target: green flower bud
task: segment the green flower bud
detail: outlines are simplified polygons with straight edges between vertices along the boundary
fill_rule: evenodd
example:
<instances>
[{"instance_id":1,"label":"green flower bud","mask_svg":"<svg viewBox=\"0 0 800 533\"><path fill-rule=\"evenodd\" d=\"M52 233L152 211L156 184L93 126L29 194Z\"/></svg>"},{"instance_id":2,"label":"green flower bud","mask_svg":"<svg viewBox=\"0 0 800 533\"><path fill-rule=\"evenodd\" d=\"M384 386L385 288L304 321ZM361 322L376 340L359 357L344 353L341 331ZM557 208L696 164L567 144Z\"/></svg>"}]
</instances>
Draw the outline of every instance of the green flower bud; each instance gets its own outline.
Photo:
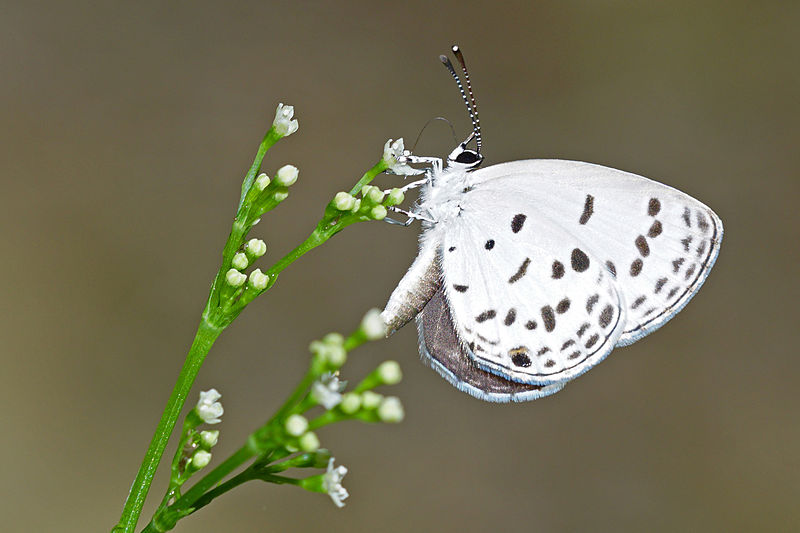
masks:
<instances>
[{"instance_id":1,"label":"green flower bud","mask_svg":"<svg viewBox=\"0 0 800 533\"><path fill-rule=\"evenodd\" d=\"M318 436L313 432L309 431L302 435L299 439L299 445L301 450L305 452L313 452L320 448L320 442Z\"/></svg>"},{"instance_id":2,"label":"green flower bud","mask_svg":"<svg viewBox=\"0 0 800 533\"><path fill-rule=\"evenodd\" d=\"M245 253L240 252L235 254L232 260L232 267L238 270L243 270L248 267L249 261Z\"/></svg>"},{"instance_id":3,"label":"green flower bud","mask_svg":"<svg viewBox=\"0 0 800 533\"><path fill-rule=\"evenodd\" d=\"M268 283L269 277L265 274L259 269L256 269L250 273L249 278L249 282L252 287L257 290L262 290L266 289Z\"/></svg>"},{"instance_id":4,"label":"green flower bud","mask_svg":"<svg viewBox=\"0 0 800 533\"><path fill-rule=\"evenodd\" d=\"M393 385L399 383L402 379L402 372L399 364L395 361L390 360L382 363L377 368L376 372L380 380L387 385Z\"/></svg>"},{"instance_id":5,"label":"green flower bud","mask_svg":"<svg viewBox=\"0 0 800 533\"><path fill-rule=\"evenodd\" d=\"M255 183L256 188L260 191L264 191L269 185L271 181L267 174L263 173L256 178Z\"/></svg>"},{"instance_id":6,"label":"green flower bud","mask_svg":"<svg viewBox=\"0 0 800 533\"><path fill-rule=\"evenodd\" d=\"M267 249L267 245L264 241L259 239L253 238L248 241L245 246L245 253L250 257L254 259L258 258L262 256L266 253Z\"/></svg>"},{"instance_id":7,"label":"green flower bud","mask_svg":"<svg viewBox=\"0 0 800 533\"><path fill-rule=\"evenodd\" d=\"M387 214L387 210L385 206L381 205L377 205L370 210L370 218L377 220L383 220Z\"/></svg>"},{"instance_id":8,"label":"green flower bud","mask_svg":"<svg viewBox=\"0 0 800 533\"><path fill-rule=\"evenodd\" d=\"M404 193L398 188L393 188L386 197L385 205L392 206L401 204L404 200Z\"/></svg>"},{"instance_id":9,"label":"green flower bud","mask_svg":"<svg viewBox=\"0 0 800 533\"><path fill-rule=\"evenodd\" d=\"M341 403L339 405L339 409L346 414L351 415L357 412L361 407L362 400L360 394L350 392L343 395Z\"/></svg>"},{"instance_id":10,"label":"green flower bud","mask_svg":"<svg viewBox=\"0 0 800 533\"><path fill-rule=\"evenodd\" d=\"M308 428L308 420L300 414L293 414L288 417L285 423L285 429L288 434L295 437L298 437L304 434Z\"/></svg>"},{"instance_id":11,"label":"green flower bud","mask_svg":"<svg viewBox=\"0 0 800 533\"><path fill-rule=\"evenodd\" d=\"M378 407L381 403L383 399L383 396L377 393L368 390L361 394L362 406L366 409L374 409Z\"/></svg>"},{"instance_id":12,"label":"green flower bud","mask_svg":"<svg viewBox=\"0 0 800 533\"><path fill-rule=\"evenodd\" d=\"M245 283L247 276L243 274L234 268L231 268L226 274L225 279L229 286L235 287L239 287Z\"/></svg>"},{"instance_id":13,"label":"green flower bud","mask_svg":"<svg viewBox=\"0 0 800 533\"><path fill-rule=\"evenodd\" d=\"M353 196L346 192L338 192L335 196L333 200L333 204L335 208L341 211L346 211L352 209L355 204L356 199Z\"/></svg>"},{"instance_id":14,"label":"green flower bud","mask_svg":"<svg viewBox=\"0 0 800 533\"><path fill-rule=\"evenodd\" d=\"M377 413L381 421L389 423L398 423L402 421L404 417L404 410L399 398L392 396L384 399L378 408Z\"/></svg>"}]
</instances>

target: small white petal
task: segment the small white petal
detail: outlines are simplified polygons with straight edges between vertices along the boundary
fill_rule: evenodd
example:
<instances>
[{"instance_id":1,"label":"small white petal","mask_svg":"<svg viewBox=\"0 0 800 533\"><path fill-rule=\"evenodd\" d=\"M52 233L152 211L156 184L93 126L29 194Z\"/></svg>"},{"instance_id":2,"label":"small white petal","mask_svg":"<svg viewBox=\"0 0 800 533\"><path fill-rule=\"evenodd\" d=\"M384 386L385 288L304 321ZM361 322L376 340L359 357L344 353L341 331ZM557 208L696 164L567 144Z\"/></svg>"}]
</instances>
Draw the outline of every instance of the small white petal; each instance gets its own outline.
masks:
<instances>
[{"instance_id":1,"label":"small white petal","mask_svg":"<svg viewBox=\"0 0 800 533\"><path fill-rule=\"evenodd\" d=\"M340 381L337 376L331 373L325 373L320 378L312 384L311 393L312 398L326 409L331 409L337 405L342 401L342 396L341 392L346 384Z\"/></svg>"}]
</instances>

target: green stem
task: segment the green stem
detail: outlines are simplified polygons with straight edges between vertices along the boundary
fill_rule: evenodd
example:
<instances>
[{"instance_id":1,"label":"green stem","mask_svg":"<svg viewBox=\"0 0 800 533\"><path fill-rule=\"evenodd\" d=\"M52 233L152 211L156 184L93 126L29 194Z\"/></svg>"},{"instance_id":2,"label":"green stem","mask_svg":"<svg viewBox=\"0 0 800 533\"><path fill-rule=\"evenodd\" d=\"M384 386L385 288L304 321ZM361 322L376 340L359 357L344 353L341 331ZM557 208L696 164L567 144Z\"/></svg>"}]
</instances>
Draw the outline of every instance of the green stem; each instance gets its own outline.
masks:
<instances>
[{"instance_id":1,"label":"green stem","mask_svg":"<svg viewBox=\"0 0 800 533\"><path fill-rule=\"evenodd\" d=\"M188 394L203 362L211 347L223 330L211 324L204 318L199 325L196 335L162 415L127 498L120 520L113 532L133 533L157 468L167 443L177 421Z\"/></svg>"},{"instance_id":2,"label":"green stem","mask_svg":"<svg viewBox=\"0 0 800 533\"><path fill-rule=\"evenodd\" d=\"M364 186L368 184L380 173L385 171L388 167L385 161L380 160L377 164L367 171L351 190L350 194L354 196L358 194Z\"/></svg>"}]
</instances>

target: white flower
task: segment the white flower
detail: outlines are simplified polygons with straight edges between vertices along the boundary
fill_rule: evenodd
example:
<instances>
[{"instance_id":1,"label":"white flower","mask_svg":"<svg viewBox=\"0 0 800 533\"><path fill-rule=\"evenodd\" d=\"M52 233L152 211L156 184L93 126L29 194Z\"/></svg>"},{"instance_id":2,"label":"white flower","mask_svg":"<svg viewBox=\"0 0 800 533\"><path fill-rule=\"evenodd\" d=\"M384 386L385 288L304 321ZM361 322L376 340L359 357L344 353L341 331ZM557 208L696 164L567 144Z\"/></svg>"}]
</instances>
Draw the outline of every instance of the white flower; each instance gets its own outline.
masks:
<instances>
[{"instance_id":1,"label":"white flower","mask_svg":"<svg viewBox=\"0 0 800 533\"><path fill-rule=\"evenodd\" d=\"M323 487L327 492L336 506L340 508L344 506L344 501L349 495L346 489L341 485L341 481L348 471L346 467L342 466L334 467L334 458L330 458L327 469L322 481Z\"/></svg>"},{"instance_id":2,"label":"white flower","mask_svg":"<svg viewBox=\"0 0 800 533\"><path fill-rule=\"evenodd\" d=\"M273 126L276 132L283 137L290 135L297 131L299 125L297 120L293 118L294 110L293 106L285 105L283 103L279 103L276 110L275 118L273 122Z\"/></svg>"},{"instance_id":3,"label":"white flower","mask_svg":"<svg viewBox=\"0 0 800 533\"><path fill-rule=\"evenodd\" d=\"M243 274L234 268L230 268L226 274L226 281L230 286L235 287L240 287L245 281L247 277L245 274Z\"/></svg>"},{"instance_id":4,"label":"white flower","mask_svg":"<svg viewBox=\"0 0 800 533\"><path fill-rule=\"evenodd\" d=\"M389 360L380 364L377 370L378 376L384 384L391 385L399 383L402 379L402 372L400 366L396 361Z\"/></svg>"},{"instance_id":5,"label":"white flower","mask_svg":"<svg viewBox=\"0 0 800 533\"><path fill-rule=\"evenodd\" d=\"M399 398L392 396L384 398L377 410L378 417L384 422L393 423L397 423L402 421L404 417L404 410Z\"/></svg>"},{"instance_id":6,"label":"white flower","mask_svg":"<svg viewBox=\"0 0 800 533\"><path fill-rule=\"evenodd\" d=\"M279 185L288 187L294 184L297 180L299 173L298 168L292 165L284 165L276 172L275 179L275 183Z\"/></svg>"},{"instance_id":7,"label":"white flower","mask_svg":"<svg viewBox=\"0 0 800 533\"><path fill-rule=\"evenodd\" d=\"M221 397L221 395L217 390L213 388L207 391L201 391L200 394L199 400L195 409L199 417L207 424L216 424L220 422L220 417L223 415L224 411L222 404L218 401Z\"/></svg>"},{"instance_id":8,"label":"white flower","mask_svg":"<svg viewBox=\"0 0 800 533\"><path fill-rule=\"evenodd\" d=\"M373 308L366 313L361 322L361 328L366 336L370 340L376 340L385 337L387 332L387 326L382 317L379 309Z\"/></svg>"},{"instance_id":9,"label":"white flower","mask_svg":"<svg viewBox=\"0 0 800 533\"><path fill-rule=\"evenodd\" d=\"M293 414L287 418L285 424L285 428L288 434L295 437L298 437L302 435L307 431L308 427L308 420L301 415L297 414Z\"/></svg>"},{"instance_id":10,"label":"white flower","mask_svg":"<svg viewBox=\"0 0 800 533\"><path fill-rule=\"evenodd\" d=\"M404 140L401 138L393 142L390 138L384 146L383 161L388 165L387 172L400 175L411 175L422 174L422 170L415 169L407 164L403 159L404 153Z\"/></svg>"},{"instance_id":11,"label":"white flower","mask_svg":"<svg viewBox=\"0 0 800 533\"><path fill-rule=\"evenodd\" d=\"M331 409L337 405L342 401L342 396L341 392L347 384L339 380L337 376L329 372L322 375L318 380L314 382L311 388L311 396L316 402L327 409Z\"/></svg>"},{"instance_id":12,"label":"white flower","mask_svg":"<svg viewBox=\"0 0 800 533\"><path fill-rule=\"evenodd\" d=\"M266 289L268 283L269 277L265 274L259 269L255 269L250 273L249 278L250 285L255 289L260 290Z\"/></svg>"}]
</instances>

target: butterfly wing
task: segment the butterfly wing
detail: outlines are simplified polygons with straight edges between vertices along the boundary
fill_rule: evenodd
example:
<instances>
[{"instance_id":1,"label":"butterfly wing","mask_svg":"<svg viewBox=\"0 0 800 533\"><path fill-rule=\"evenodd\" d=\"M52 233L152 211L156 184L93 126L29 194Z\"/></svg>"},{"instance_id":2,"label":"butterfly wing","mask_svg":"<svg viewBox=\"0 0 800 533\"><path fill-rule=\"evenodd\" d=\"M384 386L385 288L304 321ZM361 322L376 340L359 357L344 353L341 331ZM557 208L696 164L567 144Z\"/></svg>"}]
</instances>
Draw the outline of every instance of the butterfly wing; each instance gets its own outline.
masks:
<instances>
[{"instance_id":1,"label":"butterfly wing","mask_svg":"<svg viewBox=\"0 0 800 533\"><path fill-rule=\"evenodd\" d=\"M449 304L455 329L468 354L479 367L517 382L544 386L566 381L581 374L603 359L618 342L626 323L625 311L627 306L614 278L592 247L539 212L528 194L506 188L502 177L473 186L460 200L461 212L442 228L442 257L443 291Z\"/></svg>"},{"instance_id":2,"label":"butterfly wing","mask_svg":"<svg viewBox=\"0 0 800 533\"><path fill-rule=\"evenodd\" d=\"M617 344L628 345L659 328L680 311L702 285L717 257L723 233L722 222L712 210L697 200L673 188L637 175L589 163L557 160L527 160L501 164L477 171L472 176L475 188L491 195L523 198L528 207L586 244L614 276L626 303L626 324Z\"/></svg>"}]
</instances>

